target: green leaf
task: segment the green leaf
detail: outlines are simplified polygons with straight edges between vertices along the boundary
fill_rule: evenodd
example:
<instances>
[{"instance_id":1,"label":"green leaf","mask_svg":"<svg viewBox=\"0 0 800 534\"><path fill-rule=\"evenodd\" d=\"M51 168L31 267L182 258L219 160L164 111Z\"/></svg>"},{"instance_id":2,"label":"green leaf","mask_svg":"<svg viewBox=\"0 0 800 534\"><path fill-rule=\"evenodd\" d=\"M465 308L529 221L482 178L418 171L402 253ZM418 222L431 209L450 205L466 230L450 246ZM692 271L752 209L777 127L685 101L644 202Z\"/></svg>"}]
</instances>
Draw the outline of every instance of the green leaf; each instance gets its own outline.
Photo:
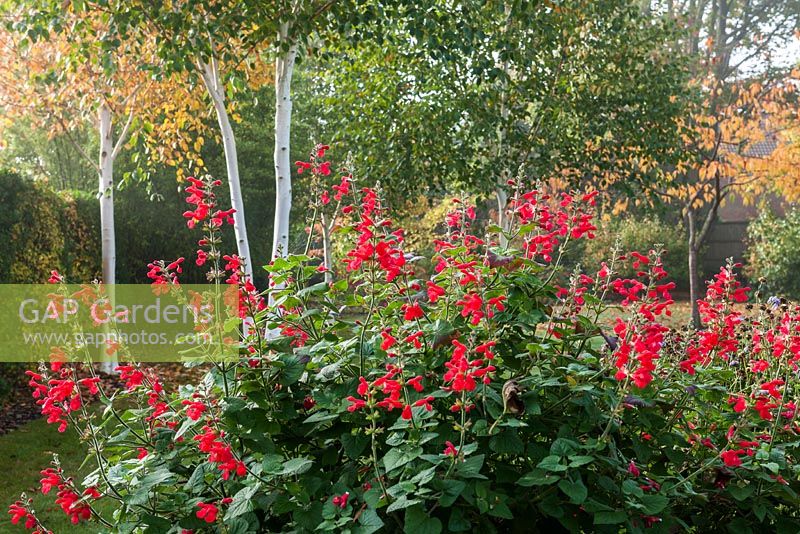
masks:
<instances>
[{"instance_id":1,"label":"green leaf","mask_svg":"<svg viewBox=\"0 0 800 534\"><path fill-rule=\"evenodd\" d=\"M383 460L384 466L387 472L389 472L410 462L422 455L423 449L420 447L408 450L399 448L392 449L384 456Z\"/></svg>"},{"instance_id":2,"label":"green leaf","mask_svg":"<svg viewBox=\"0 0 800 534\"><path fill-rule=\"evenodd\" d=\"M667 496L655 494L657 495L645 495L639 498L642 504L643 504L645 513L649 515L655 515L660 513L670 503Z\"/></svg>"},{"instance_id":3,"label":"green leaf","mask_svg":"<svg viewBox=\"0 0 800 534\"><path fill-rule=\"evenodd\" d=\"M466 482L459 480L448 479L446 480L440 480L435 483L435 487L443 492L443 493L439 500L440 505L444 507L452 506L466 487Z\"/></svg>"},{"instance_id":4,"label":"green leaf","mask_svg":"<svg viewBox=\"0 0 800 534\"><path fill-rule=\"evenodd\" d=\"M570 497L570 502L574 504L582 504L586 499L588 495L588 490L581 480L573 481L575 482L563 478L558 484L559 489L569 497Z\"/></svg>"},{"instance_id":5,"label":"green leaf","mask_svg":"<svg viewBox=\"0 0 800 534\"><path fill-rule=\"evenodd\" d=\"M481 454L470 457L457 465L455 472L460 478L476 478L485 479L486 477L480 474L480 470L483 465L485 455Z\"/></svg>"},{"instance_id":6,"label":"green leaf","mask_svg":"<svg viewBox=\"0 0 800 534\"><path fill-rule=\"evenodd\" d=\"M353 530L353 534L371 534L380 530L385 525L375 510L368 508L363 511L359 517L358 524Z\"/></svg>"},{"instance_id":7,"label":"green leaf","mask_svg":"<svg viewBox=\"0 0 800 534\"><path fill-rule=\"evenodd\" d=\"M283 468L280 474L286 476L302 474L310 469L313 464L313 461L306 458L293 458L283 464Z\"/></svg>"},{"instance_id":8,"label":"green leaf","mask_svg":"<svg viewBox=\"0 0 800 534\"><path fill-rule=\"evenodd\" d=\"M490 449L495 452L501 454L520 454L524 452L524 444L515 431L507 430L491 438L489 445Z\"/></svg>"},{"instance_id":9,"label":"green leaf","mask_svg":"<svg viewBox=\"0 0 800 534\"><path fill-rule=\"evenodd\" d=\"M257 493L260 487L260 483L257 483L252 486L247 486L238 491L233 497L233 500L226 512L224 517L224 521L227 522L237 517L253 510L254 506L252 500L253 496Z\"/></svg>"},{"instance_id":10,"label":"green leaf","mask_svg":"<svg viewBox=\"0 0 800 534\"><path fill-rule=\"evenodd\" d=\"M490 507L489 511L489 515L505 519L512 519L514 518L513 514L508 506L504 502L500 502Z\"/></svg>"},{"instance_id":11,"label":"green leaf","mask_svg":"<svg viewBox=\"0 0 800 534\"><path fill-rule=\"evenodd\" d=\"M437 518L430 518L421 506L417 505L406 509L405 515L404 534L440 534L442 531L442 522Z\"/></svg>"},{"instance_id":12,"label":"green leaf","mask_svg":"<svg viewBox=\"0 0 800 534\"><path fill-rule=\"evenodd\" d=\"M472 530L472 525L464 516L461 508L452 508L450 517L448 523L448 532L462 532Z\"/></svg>"},{"instance_id":13,"label":"green leaf","mask_svg":"<svg viewBox=\"0 0 800 534\"><path fill-rule=\"evenodd\" d=\"M763 464L763 466L774 474L778 474L780 470L780 465L775 462L770 462Z\"/></svg>"},{"instance_id":14,"label":"green leaf","mask_svg":"<svg viewBox=\"0 0 800 534\"><path fill-rule=\"evenodd\" d=\"M640 485L634 480L628 479L623 482L621 487L624 494L629 495L634 495L638 497L643 496L644 492Z\"/></svg>"},{"instance_id":15,"label":"green leaf","mask_svg":"<svg viewBox=\"0 0 800 534\"><path fill-rule=\"evenodd\" d=\"M283 364L280 376L280 383L285 386L289 386L297 382L302 376L305 369L305 365L302 361L299 356L293 355L288 356L283 355L280 360Z\"/></svg>"},{"instance_id":16,"label":"green leaf","mask_svg":"<svg viewBox=\"0 0 800 534\"><path fill-rule=\"evenodd\" d=\"M727 488L728 493L730 493L733 498L738 501L743 501L747 499L754 493L755 489L755 485L751 484L748 484L743 486L735 485L729 485Z\"/></svg>"},{"instance_id":17,"label":"green leaf","mask_svg":"<svg viewBox=\"0 0 800 534\"><path fill-rule=\"evenodd\" d=\"M195 421L187 417L183 422L176 433L173 439L176 440L185 434L188 430L190 428L195 424Z\"/></svg>"},{"instance_id":18,"label":"green leaf","mask_svg":"<svg viewBox=\"0 0 800 534\"><path fill-rule=\"evenodd\" d=\"M549 485L557 482L562 479L558 475L553 475L542 469L536 468L519 479L516 484L525 487L544 485Z\"/></svg>"},{"instance_id":19,"label":"green leaf","mask_svg":"<svg viewBox=\"0 0 800 534\"><path fill-rule=\"evenodd\" d=\"M211 466L206 461L197 466L188 480L184 487L187 492L198 493L204 488L205 484L204 478L206 473L210 471Z\"/></svg>"},{"instance_id":20,"label":"green leaf","mask_svg":"<svg viewBox=\"0 0 800 534\"><path fill-rule=\"evenodd\" d=\"M593 523L596 525L605 525L618 524L627 521L627 513L620 511L600 511L595 514Z\"/></svg>"},{"instance_id":21,"label":"green leaf","mask_svg":"<svg viewBox=\"0 0 800 534\"><path fill-rule=\"evenodd\" d=\"M552 444L550 448L550 454L557 456L567 456L575 453L581 446L575 441L563 438L557 438Z\"/></svg>"},{"instance_id":22,"label":"green leaf","mask_svg":"<svg viewBox=\"0 0 800 534\"><path fill-rule=\"evenodd\" d=\"M356 459L366 448L370 441L369 437L360 433L355 435L351 434L343 434L340 439L341 439L345 454L352 459Z\"/></svg>"},{"instance_id":23,"label":"green leaf","mask_svg":"<svg viewBox=\"0 0 800 534\"><path fill-rule=\"evenodd\" d=\"M336 419L340 416L337 414L331 414L324 410L319 410L304 420L303 424L311 423L315 423L327 421Z\"/></svg>"},{"instance_id":24,"label":"green leaf","mask_svg":"<svg viewBox=\"0 0 800 534\"><path fill-rule=\"evenodd\" d=\"M555 472L562 472L567 470L569 468L567 466L560 463L561 457L555 455L551 455L546 457L541 461L537 465L538 468L548 471Z\"/></svg>"},{"instance_id":25,"label":"green leaf","mask_svg":"<svg viewBox=\"0 0 800 534\"><path fill-rule=\"evenodd\" d=\"M594 457L590 456L576 455L572 455L567 458L570 460L569 467L574 468L589 464L594 461Z\"/></svg>"},{"instance_id":26,"label":"green leaf","mask_svg":"<svg viewBox=\"0 0 800 534\"><path fill-rule=\"evenodd\" d=\"M389 513L412 506L421 502L420 500L416 499L409 499L405 496L402 496L395 500L387 507L386 512Z\"/></svg>"},{"instance_id":27,"label":"green leaf","mask_svg":"<svg viewBox=\"0 0 800 534\"><path fill-rule=\"evenodd\" d=\"M166 468L162 468L148 474L142 478L138 485L134 486L131 493L126 500L129 504L138 505L144 504L148 501L151 490L160 485L167 483L171 483L175 475Z\"/></svg>"},{"instance_id":28,"label":"green leaf","mask_svg":"<svg viewBox=\"0 0 800 534\"><path fill-rule=\"evenodd\" d=\"M311 295L325 293L328 289L328 282L321 282L316 284L303 288L297 291L296 295L301 298Z\"/></svg>"}]
</instances>

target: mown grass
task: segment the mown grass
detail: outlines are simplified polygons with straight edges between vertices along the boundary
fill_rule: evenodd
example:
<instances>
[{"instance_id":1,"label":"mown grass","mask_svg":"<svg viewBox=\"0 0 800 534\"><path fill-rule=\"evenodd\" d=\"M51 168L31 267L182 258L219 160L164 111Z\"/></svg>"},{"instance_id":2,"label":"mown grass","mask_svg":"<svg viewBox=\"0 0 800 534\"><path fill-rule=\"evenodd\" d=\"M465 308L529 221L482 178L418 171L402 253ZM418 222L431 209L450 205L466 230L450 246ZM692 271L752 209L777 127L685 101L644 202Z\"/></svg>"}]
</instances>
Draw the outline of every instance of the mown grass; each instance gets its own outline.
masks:
<instances>
[{"instance_id":1,"label":"mown grass","mask_svg":"<svg viewBox=\"0 0 800 534\"><path fill-rule=\"evenodd\" d=\"M55 489L48 495L43 495L39 490L40 471L50 465L54 452L58 454L65 472L73 476L79 484L82 480L84 474L92 469L89 462L83 470L78 471L86 455L85 444L81 443L74 429L69 429L64 433L59 433L56 425L48 425L43 418L28 423L9 433L0 437L0 472L2 476L0 487L0 506L4 512L0 520L0 533L17 533L28 532L20 525L11 525L10 517L5 511L10 504L19 499L20 493L24 492L34 499L34 507L38 516L49 530L56 534L97 532L96 524L94 528L84 525L73 525L55 502Z\"/></svg>"},{"instance_id":2,"label":"mown grass","mask_svg":"<svg viewBox=\"0 0 800 534\"><path fill-rule=\"evenodd\" d=\"M677 301L671 307L671 316L660 316L658 321L667 326L673 328L680 328L686 326L691 322L691 304L687 301ZM623 312L617 307L609 307L601 313L598 322L602 325L609 327L613 326L614 321L618 316L625 317L625 312Z\"/></svg>"}]
</instances>

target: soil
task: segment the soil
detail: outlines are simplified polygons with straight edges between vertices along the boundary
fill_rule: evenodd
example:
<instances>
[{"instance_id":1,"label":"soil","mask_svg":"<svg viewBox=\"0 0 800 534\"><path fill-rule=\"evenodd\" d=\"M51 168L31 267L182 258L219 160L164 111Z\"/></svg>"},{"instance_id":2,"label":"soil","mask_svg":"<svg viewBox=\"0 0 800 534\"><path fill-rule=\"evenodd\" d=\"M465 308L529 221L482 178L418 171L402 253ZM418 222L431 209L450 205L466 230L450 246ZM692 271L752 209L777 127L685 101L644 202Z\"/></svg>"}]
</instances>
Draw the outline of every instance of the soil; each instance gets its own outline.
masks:
<instances>
[{"instance_id":1,"label":"soil","mask_svg":"<svg viewBox=\"0 0 800 534\"><path fill-rule=\"evenodd\" d=\"M40 409L31 393L31 389L28 385L29 377L24 374L25 368L18 365L10 366L4 370L5 365L0 365L0 373L4 378L4 390L0 394L0 435L6 434L30 421L41 417ZM186 368L181 364L158 363L147 366L154 368L161 379L167 391L172 391L179 385L198 382L206 371L205 367ZM104 386L111 389L125 387L117 375L107 375L97 372L103 379Z\"/></svg>"}]
</instances>

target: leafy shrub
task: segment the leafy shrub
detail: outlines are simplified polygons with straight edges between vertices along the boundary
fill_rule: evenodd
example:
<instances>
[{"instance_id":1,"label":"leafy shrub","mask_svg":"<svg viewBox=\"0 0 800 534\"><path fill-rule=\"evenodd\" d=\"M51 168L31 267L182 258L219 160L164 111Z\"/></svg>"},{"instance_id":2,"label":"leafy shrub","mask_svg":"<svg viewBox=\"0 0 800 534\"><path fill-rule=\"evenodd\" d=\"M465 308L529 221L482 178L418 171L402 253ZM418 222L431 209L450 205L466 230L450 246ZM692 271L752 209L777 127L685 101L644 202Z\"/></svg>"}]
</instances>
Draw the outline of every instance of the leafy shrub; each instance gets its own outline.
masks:
<instances>
[{"instance_id":1,"label":"leafy shrub","mask_svg":"<svg viewBox=\"0 0 800 534\"><path fill-rule=\"evenodd\" d=\"M701 331L673 331L662 323L672 303L659 255L633 252L604 261L596 273L574 274L564 288L551 283L561 266L551 258L561 244L591 238L594 195L562 195L554 208L537 192L521 192L513 207L512 248L500 249L471 234L475 209L460 202L446 216L447 235L437 240L431 279L417 279L403 248L404 238L374 190L336 181L346 196L349 221L338 236L351 242L344 259L346 276L330 283L308 284L318 271L304 255L279 258L266 268L272 275L271 307L243 275L239 260L216 249L223 220L215 220L212 181L193 181L194 222L204 231L198 261L240 292L239 314L252 320L238 361L216 363L199 385L166 391L155 372L132 361L120 366L124 389L110 396L97 377L79 379L72 366L56 364L31 375L31 384L50 422L76 429L87 441L96 470L79 485L57 463L43 471L42 492L58 491L58 503L75 523L93 519L115 532L418 532L643 531L797 531L800 525L796 362L800 359L800 309L777 304L747 312L740 308L748 295L728 266L717 275L700 306L704 327ZM153 263L150 275L159 292L177 283L179 261ZM11 507L13 521L44 531L25 496ZM102 416L82 406L94 396L106 405ZM113 517L103 517L97 499L115 502ZM597 325L600 314L616 314L610 332ZM622 300L610 310L602 298L610 294ZM617 277L622 267L637 272L633 278Z\"/></svg>"},{"instance_id":2,"label":"leafy shrub","mask_svg":"<svg viewBox=\"0 0 800 534\"><path fill-rule=\"evenodd\" d=\"M9 172L0 171L0 244L4 253L0 256L0 280L5 283L41 283L48 279L51 269L57 269L71 278L88 281L93 279L99 269L98 240L90 218L84 215L81 201L58 194Z\"/></svg>"},{"instance_id":3,"label":"leafy shrub","mask_svg":"<svg viewBox=\"0 0 800 534\"><path fill-rule=\"evenodd\" d=\"M688 288L688 246L683 227L679 224L667 223L654 216L652 217L635 217L617 218L599 223L595 239L586 242L582 254L576 259L588 266L597 265L606 258L618 240L626 250L648 250L657 244L663 245L664 251L662 259L665 268L680 289ZM629 277L635 274L628 265L619 275Z\"/></svg>"},{"instance_id":4,"label":"leafy shrub","mask_svg":"<svg viewBox=\"0 0 800 534\"><path fill-rule=\"evenodd\" d=\"M791 210L783 217L778 217L767 211L761 212L758 218L751 222L748 227L747 274L753 279L764 279L766 291L788 296L795 299L800 298L800 257L797 252L800 248L800 210Z\"/></svg>"}]
</instances>

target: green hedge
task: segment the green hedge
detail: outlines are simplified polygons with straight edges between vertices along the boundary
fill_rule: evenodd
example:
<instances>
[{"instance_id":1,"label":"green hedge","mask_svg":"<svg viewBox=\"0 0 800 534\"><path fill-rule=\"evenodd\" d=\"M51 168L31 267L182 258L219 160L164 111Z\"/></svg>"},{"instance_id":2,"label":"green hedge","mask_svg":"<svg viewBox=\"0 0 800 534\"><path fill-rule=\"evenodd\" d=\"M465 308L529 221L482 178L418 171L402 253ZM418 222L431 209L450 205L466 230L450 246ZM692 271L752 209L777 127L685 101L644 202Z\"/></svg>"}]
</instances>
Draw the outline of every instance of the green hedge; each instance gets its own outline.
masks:
<instances>
[{"instance_id":1,"label":"green hedge","mask_svg":"<svg viewBox=\"0 0 800 534\"><path fill-rule=\"evenodd\" d=\"M55 192L46 185L7 171L0 172L0 283L43 283L49 278L51 270L56 269L74 283L89 282L100 276L101 255L99 206L94 194L83 192ZM202 232L188 232L182 213L186 210L185 195L177 186L173 174L163 172L152 176L149 191L144 185L134 183L115 192L115 229L117 249L117 269L116 278L118 283L148 283L146 264L155 259L174 259L182 255L188 259L181 281L188 283L205 283L204 270L195 267L193 259ZM253 247L257 267L266 262L269 231L272 218L253 216L250 228L251 241L258 241L261 246ZM222 250L236 251L233 235L225 237ZM257 268L256 283L266 284L266 273Z\"/></svg>"},{"instance_id":2,"label":"green hedge","mask_svg":"<svg viewBox=\"0 0 800 534\"><path fill-rule=\"evenodd\" d=\"M663 245L664 253L662 258L670 279L681 289L688 289L688 246L683 225L664 221L655 216L651 217L638 216L612 220L599 223L596 239L588 241L577 259L582 265L589 266L599 265L601 261L607 261L618 237L622 246L622 252L638 251L644 253L653 248L655 244ZM620 273L625 276L634 276L633 269Z\"/></svg>"},{"instance_id":3,"label":"green hedge","mask_svg":"<svg viewBox=\"0 0 800 534\"><path fill-rule=\"evenodd\" d=\"M41 283L47 280L51 270L56 269L74 280L86 281L95 278L99 271L99 234L94 220L86 215L89 199L80 199L56 193L38 184L6 171L0 171L0 283Z\"/></svg>"},{"instance_id":4,"label":"green hedge","mask_svg":"<svg viewBox=\"0 0 800 534\"><path fill-rule=\"evenodd\" d=\"M761 279L762 289L769 293L796 299L800 298L800 253L800 211L792 209L783 217L779 217L768 211L762 212L748 227L748 241L746 274L754 281Z\"/></svg>"}]
</instances>

